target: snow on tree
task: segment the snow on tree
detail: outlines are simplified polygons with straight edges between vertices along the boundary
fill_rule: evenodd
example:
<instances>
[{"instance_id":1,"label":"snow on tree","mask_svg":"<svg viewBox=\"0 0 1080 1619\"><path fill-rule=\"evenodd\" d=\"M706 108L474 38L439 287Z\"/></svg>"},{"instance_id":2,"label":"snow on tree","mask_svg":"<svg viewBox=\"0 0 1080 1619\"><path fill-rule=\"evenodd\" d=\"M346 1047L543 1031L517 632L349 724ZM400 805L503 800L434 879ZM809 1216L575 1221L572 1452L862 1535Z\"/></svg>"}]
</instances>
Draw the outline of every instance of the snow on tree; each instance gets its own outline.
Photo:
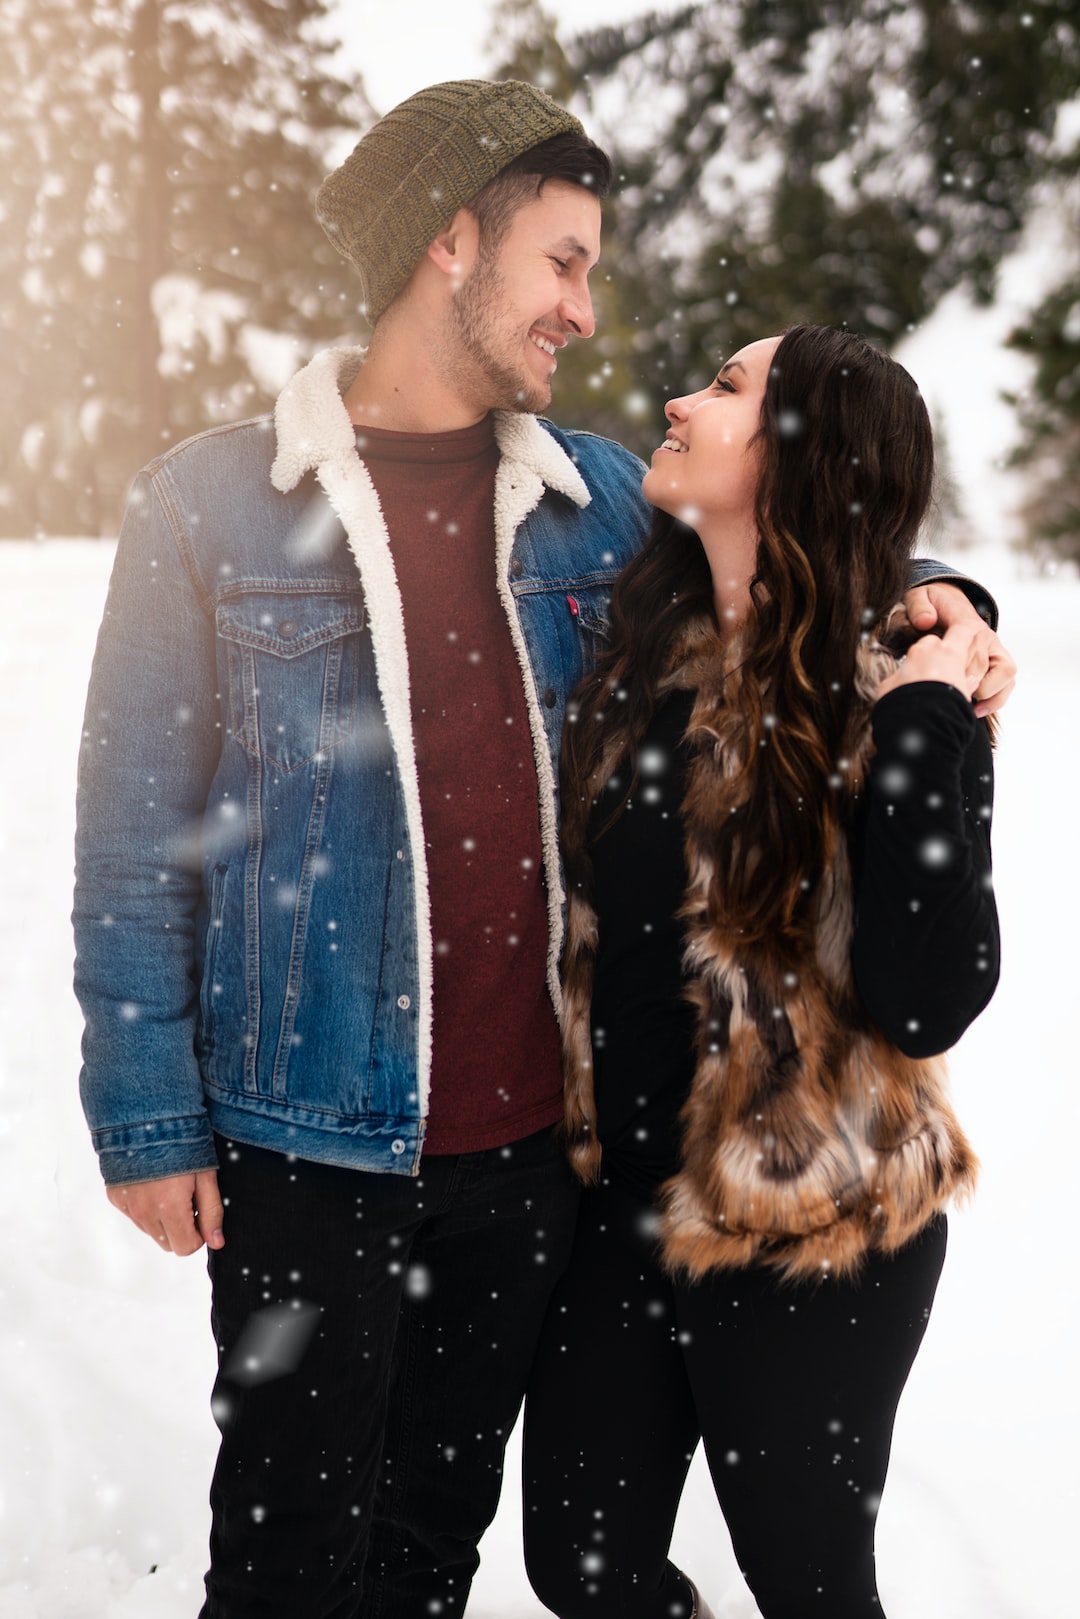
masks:
<instances>
[{"instance_id":1,"label":"snow on tree","mask_svg":"<svg viewBox=\"0 0 1080 1619\"><path fill-rule=\"evenodd\" d=\"M1022 544L1044 558L1080 562L1080 99L1062 111L1055 146L1055 162L1043 188L1042 209L1054 219L1057 235L1057 276L1029 316L1010 336L1009 345L1033 362L1032 384L1022 396L1007 396L1018 409L1022 437L1010 460L1027 472L1028 492L1021 514L1026 528Z\"/></svg>"},{"instance_id":2,"label":"snow on tree","mask_svg":"<svg viewBox=\"0 0 1080 1619\"><path fill-rule=\"evenodd\" d=\"M664 396L705 382L717 355L802 319L849 326L890 348L952 288L964 284L981 300L992 298L998 262L1016 244L1046 164L1057 108L1076 94L1080 56L1075 0L1036 0L1010 8L991 0L710 0L562 40L536 0L504 0L509 46L496 72L541 66L616 158L621 183L608 211L598 293L606 324L589 350L560 365L560 408L643 449L651 449Z\"/></svg>"},{"instance_id":3,"label":"snow on tree","mask_svg":"<svg viewBox=\"0 0 1080 1619\"><path fill-rule=\"evenodd\" d=\"M337 80L330 69L325 0L105 0L88 7L61 0L0 0L0 328L7 384L0 405L0 534L113 531L124 489L139 464L185 433L265 408L285 373L316 344L346 334L356 322L357 287L313 218L313 196L324 173L375 116L362 90Z\"/></svg>"}]
</instances>

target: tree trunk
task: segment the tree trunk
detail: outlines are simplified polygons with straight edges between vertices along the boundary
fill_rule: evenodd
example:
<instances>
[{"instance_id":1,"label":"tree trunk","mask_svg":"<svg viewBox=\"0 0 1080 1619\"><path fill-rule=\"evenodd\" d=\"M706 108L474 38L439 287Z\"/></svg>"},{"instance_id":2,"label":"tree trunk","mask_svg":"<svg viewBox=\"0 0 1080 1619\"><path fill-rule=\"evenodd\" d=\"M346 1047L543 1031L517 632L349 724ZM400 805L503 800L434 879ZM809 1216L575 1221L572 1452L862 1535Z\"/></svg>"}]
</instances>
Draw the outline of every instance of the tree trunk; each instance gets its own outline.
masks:
<instances>
[{"instance_id":1,"label":"tree trunk","mask_svg":"<svg viewBox=\"0 0 1080 1619\"><path fill-rule=\"evenodd\" d=\"M155 286L169 268L170 187L166 144L161 116L161 94L164 83L160 33L160 0L141 0L134 14L132 38L132 76L141 111L140 148L137 169L136 232L139 271L136 278L140 303L132 323L136 348L137 397L135 401L140 464L158 454L169 439L168 388L159 368L160 339L152 302Z\"/></svg>"}]
</instances>

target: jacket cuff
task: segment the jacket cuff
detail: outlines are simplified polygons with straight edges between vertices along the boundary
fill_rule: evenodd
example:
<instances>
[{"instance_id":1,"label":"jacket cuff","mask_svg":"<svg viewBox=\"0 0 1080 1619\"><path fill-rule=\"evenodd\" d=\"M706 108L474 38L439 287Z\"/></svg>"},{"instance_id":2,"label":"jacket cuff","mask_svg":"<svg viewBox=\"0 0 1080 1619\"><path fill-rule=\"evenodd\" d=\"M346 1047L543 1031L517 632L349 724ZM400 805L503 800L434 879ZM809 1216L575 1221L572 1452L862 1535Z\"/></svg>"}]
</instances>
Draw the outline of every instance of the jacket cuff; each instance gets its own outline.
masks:
<instances>
[{"instance_id":1,"label":"jacket cuff","mask_svg":"<svg viewBox=\"0 0 1080 1619\"><path fill-rule=\"evenodd\" d=\"M119 1185L159 1179L217 1168L218 1162L210 1121L205 1115L97 1129L91 1133L106 1185Z\"/></svg>"},{"instance_id":2,"label":"jacket cuff","mask_svg":"<svg viewBox=\"0 0 1080 1619\"><path fill-rule=\"evenodd\" d=\"M909 588L937 582L946 582L954 585L963 591L981 617L997 632L999 611L996 601L987 590L976 581L955 569L930 558L912 559L909 570Z\"/></svg>"}]
</instances>

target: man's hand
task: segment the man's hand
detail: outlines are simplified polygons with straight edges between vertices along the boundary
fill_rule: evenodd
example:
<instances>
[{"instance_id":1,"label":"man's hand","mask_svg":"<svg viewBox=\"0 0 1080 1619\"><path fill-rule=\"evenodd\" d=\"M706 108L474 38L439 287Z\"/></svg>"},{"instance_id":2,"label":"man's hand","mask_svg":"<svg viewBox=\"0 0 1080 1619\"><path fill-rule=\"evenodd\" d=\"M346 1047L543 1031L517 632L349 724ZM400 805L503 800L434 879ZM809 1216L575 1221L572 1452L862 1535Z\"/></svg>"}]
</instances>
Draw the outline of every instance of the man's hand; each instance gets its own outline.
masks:
<instances>
[{"instance_id":1,"label":"man's hand","mask_svg":"<svg viewBox=\"0 0 1080 1619\"><path fill-rule=\"evenodd\" d=\"M213 1169L161 1179L107 1187L108 1200L165 1250L182 1257L195 1253L205 1244L212 1249L221 1249L225 1241L222 1229L224 1211L218 1188L217 1173Z\"/></svg>"},{"instance_id":2,"label":"man's hand","mask_svg":"<svg viewBox=\"0 0 1080 1619\"><path fill-rule=\"evenodd\" d=\"M976 715L981 718L996 712L1005 705L1015 686L1017 667L1015 661L994 631L990 630L962 590L946 582L935 582L908 590L904 599L908 618L914 628L923 632L939 627L946 630L953 626L980 627L988 633L988 663L986 671L973 695Z\"/></svg>"},{"instance_id":3,"label":"man's hand","mask_svg":"<svg viewBox=\"0 0 1080 1619\"><path fill-rule=\"evenodd\" d=\"M969 700L987 673L992 632L975 614L975 621L951 625L943 635L927 635L914 642L894 673L882 682L877 692L878 698L904 684L922 681L938 681L952 685Z\"/></svg>"}]
</instances>

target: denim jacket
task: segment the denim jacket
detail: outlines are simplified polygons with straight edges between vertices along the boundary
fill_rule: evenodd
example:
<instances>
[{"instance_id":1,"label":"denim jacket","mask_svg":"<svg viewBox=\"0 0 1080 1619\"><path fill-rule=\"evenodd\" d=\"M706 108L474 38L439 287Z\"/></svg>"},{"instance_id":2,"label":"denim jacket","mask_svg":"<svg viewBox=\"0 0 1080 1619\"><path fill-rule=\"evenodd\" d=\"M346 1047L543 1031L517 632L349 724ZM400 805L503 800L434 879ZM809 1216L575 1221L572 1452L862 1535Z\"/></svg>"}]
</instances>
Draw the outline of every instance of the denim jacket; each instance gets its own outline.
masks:
<instances>
[{"instance_id":1,"label":"denim jacket","mask_svg":"<svg viewBox=\"0 0 1080 1619\"><path fill-rule=\"evenodd\" d=\"M107 1183L132 1182L213 1167L213 1132L304 1158L368 1170L417 1173L430 1089L433 957L423 823L411 720L406 632L386 528L341 397L362 363L359 349L324 352L290 382L271 418L210 430L152 462L135 482L124 520L91 679L79 771L76 898L76 988L85 1016L81 1096ZM648 522L639 462L617 444L520 415L498 414L494 568L521 672L532 732L550 923L548 981L556 1012L564 894L557 844L557 762L565 699L603 636L611 580L639 546ZM921 577L945 577L937 564L919 564Z\"/></svg>"},{"instance_id":2,"label":"denim jacket","mask_svg":"<svg viewBox=\"0 0 1080 1619\"><path fill-rule=\"evenodd\" d=\"M361 363L359 350L328 350L291 381L270 418L207 431L153 462L136 481L125 516L89 691L79 775L75 919L77 991L85 1014L81 1094L106 1181L118 1184L213 1166L213 1131L306 1158L372 1170L417 1172L430 1081L433 957L423 823L411 722L406 632L386 528L341 397ZM639 461L616 444L523 416L498 414L494 567L524 686L532 733L550 923L549 986L557 1010L563 895L557 845L557 760L565 700L602 635L611 580L639 545L648 521Z\"/></svg>"}]
</instances>

